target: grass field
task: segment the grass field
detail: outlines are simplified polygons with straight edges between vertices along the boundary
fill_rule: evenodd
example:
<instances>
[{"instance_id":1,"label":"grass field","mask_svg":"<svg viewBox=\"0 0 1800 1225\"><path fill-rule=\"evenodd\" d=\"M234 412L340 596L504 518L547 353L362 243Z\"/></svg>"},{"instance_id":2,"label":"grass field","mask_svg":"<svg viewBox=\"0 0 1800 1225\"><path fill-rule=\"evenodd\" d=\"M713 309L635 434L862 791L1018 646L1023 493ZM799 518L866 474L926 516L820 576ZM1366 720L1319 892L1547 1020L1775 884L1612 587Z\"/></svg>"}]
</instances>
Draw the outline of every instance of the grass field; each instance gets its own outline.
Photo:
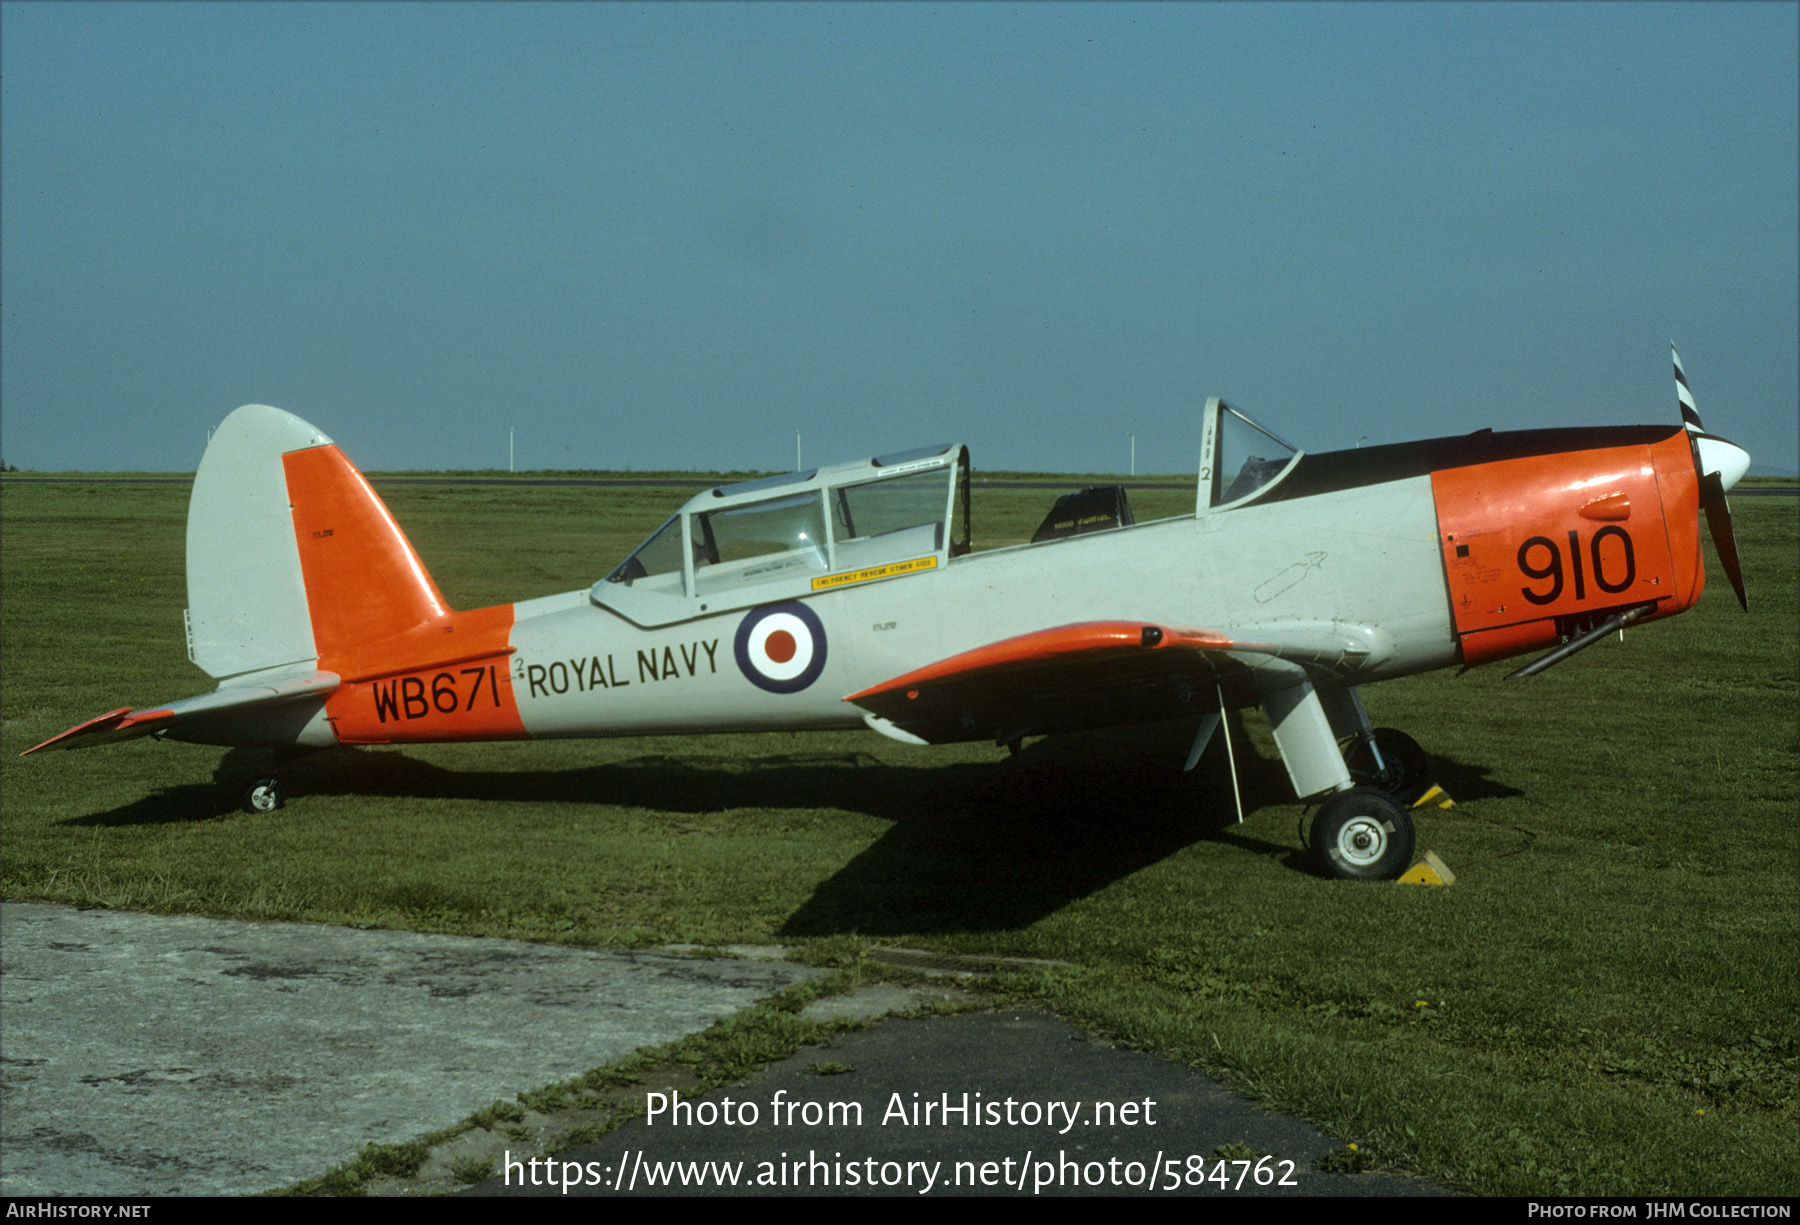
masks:
<instances>
[{"instance_id":1,"label":"grass field","mask_svg":"<svg viewBox=\"0 0 1800 1225\"><path fill-rule=\"evenodd\" d=\"M1796 503L1741 497L1734 506L1754 611L1745 617L1718 580L1693 612L1607 641L1532 681L1504 683L1502 667L1408 679L1365 691L1375 721L1413 732L1460 806L1420 817L1420 836L1460 877L1448 891L1330 882L1308 872L1284 774L1259 717L1244 720L1248 821L1222 826L1231 794L1214 752L1192 777L1177 770L1189 732L1181 727L1033 743L1016 759L985 745L914 751L870 734L677 738L331 751L289 769L290 806L268 817L240 814L224 781L249 775L261 755L148 741L19 761L18 751L99 712L207 690L182 649L184 485L0 484L0 658L4 665L0 851L7 899L477 934L624 948L662 942L788 942L843 950L874 942L1070 961L1074 968L1008 982L1090 1029L1203 1066L1264 1101L1298 1111L1392 1166L1482 1194L1796 1193L1797 876ZM464 608L583 587L611 567L682 500L679 490L550 487L464 488L390 483L383 492L451 602ZM1024 540L1054 495L986 486L974 499L977 543ZM1190 510L1186 493L1138 490L1139 520Z\"/></svg>"}]
</instances>

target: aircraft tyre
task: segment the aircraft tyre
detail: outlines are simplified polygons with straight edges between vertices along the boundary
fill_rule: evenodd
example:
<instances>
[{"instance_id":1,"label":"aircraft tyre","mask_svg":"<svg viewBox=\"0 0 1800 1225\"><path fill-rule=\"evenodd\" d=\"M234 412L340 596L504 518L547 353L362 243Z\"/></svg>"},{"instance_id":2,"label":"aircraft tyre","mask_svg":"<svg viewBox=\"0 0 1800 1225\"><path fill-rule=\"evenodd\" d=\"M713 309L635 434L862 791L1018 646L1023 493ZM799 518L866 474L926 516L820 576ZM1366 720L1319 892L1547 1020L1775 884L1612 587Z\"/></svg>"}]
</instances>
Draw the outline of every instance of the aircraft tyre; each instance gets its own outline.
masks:
<instances>
[{"instance_id":1,"label":"aircraft tyre","mask_svg":"<svg viewBox=\"0 0 1800 1225\"><path fill-rule=\"evenodd\" d=\"M285 805L285 792L278 777L266 777L254 781L246 790L243 800L243 809L253 814L264 814L276 811Z\"/></svg>"},{"instance_id":2,"label":"aircraft tyre","mask_svg":"<svg viewBox=\"0 0 1800 1225\"><path fill-rule=\"evenodd\" d=\"M1340 879L1389 880L1398 878L1411 863L1415 845L1414 827L1409 811L1384 790L1371 787L1357 787L1331 797L1324 803L1311 826L1310 841L1321 868L1329 876Z\"/></svg>"},{"instance_id":3,"label":"aircraft tyre","mask_svg":"<svg viewBox=\"0 0 1800 1225\"><path fill-rule=\"evenodd\" d=\"M1346 755L1346 765L1358 783L1410 800L1430 785L1428 760L1422 747L1408 734L1393 728L1376 728L1373 735L1387 770L1377 772L1367 742L1358 741Z\"/></svg>"}]
</instances>

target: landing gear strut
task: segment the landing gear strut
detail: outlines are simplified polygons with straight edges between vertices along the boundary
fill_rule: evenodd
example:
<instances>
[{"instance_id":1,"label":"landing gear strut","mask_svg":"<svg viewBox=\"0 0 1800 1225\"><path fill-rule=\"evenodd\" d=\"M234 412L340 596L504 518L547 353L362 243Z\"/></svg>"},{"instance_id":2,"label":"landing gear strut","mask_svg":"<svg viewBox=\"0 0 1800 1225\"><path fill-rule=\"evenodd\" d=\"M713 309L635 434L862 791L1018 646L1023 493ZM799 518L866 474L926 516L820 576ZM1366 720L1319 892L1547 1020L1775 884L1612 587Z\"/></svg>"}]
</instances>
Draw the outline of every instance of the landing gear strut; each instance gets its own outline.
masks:
<instances>
[{"instance_id":1,"label":"landing gear strut","mask_svg":"<svg viewBox=\"0 0 1800 1225\"><path fill-rule=\"evenodd\" d=\"M1383 789L1359 786L1326 799L1311 826L1310 841L1321 868L1329 875L1341 879L1384 880L1398 878L1411 863L1415 842L1414 826L1409 811Z\"/></svg>"},{"instance_id":2,"label":"landing gear strut","mask_svg":"<svg viewBox=\"0 0 1800 1225\"><path fill-rule=\"evenodd\" d=\"M1409 735L1394 728L1376 728L1368 736L1360 737L1345 752L1345 762L1354 780L1361 785L1378 789L1408 802L1430 785L1428 760L1422 747Z\"/></svg>"}]
</instances>

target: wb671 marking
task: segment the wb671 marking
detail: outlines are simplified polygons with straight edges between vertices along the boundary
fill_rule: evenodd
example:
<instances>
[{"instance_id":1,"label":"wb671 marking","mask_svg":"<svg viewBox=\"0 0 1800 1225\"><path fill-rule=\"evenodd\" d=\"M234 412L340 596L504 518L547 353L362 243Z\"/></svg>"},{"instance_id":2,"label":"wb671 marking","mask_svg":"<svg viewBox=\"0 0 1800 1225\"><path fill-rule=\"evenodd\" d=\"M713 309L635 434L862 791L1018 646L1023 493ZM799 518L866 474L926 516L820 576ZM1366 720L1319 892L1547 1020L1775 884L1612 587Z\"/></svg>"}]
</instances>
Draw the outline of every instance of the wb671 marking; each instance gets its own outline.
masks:
<instances>
[{"instance_id":1,"label":"wb671 marking","mask_svg":"<svg viewBox=\"0 0 1800 1225\"><path fill-rule=\"evenodd\" d=\"M459 669L463 682L450 672L440 672L431 678L429 692L422 676L408 676L373 684L370 690L379 723L423 718L433 713L451 714L472 709L483 690L484 682L493 708L500 708L499 688L494 665ZM467 692L466 701L459 696L464 688Z\"/></svg>"}]
</instances>

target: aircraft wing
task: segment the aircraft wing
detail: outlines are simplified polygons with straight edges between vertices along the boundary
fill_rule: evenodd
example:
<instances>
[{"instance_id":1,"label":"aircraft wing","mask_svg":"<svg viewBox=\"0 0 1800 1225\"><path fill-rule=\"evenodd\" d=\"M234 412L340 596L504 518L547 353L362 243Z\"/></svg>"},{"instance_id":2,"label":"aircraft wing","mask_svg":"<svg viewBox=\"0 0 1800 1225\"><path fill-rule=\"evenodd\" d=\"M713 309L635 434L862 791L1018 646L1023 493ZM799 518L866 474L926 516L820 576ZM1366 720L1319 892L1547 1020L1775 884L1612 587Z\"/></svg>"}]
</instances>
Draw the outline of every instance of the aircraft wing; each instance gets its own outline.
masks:
<instances>
[{"instance_id":1,"label":"aircraft wing","mask_svg":"<svg viewBox=\"0 0 1800 1225\"><path fill-rule=\"evenodd\" d=\"M1099 621L1065 625L1006 639L941 660L847 696L845 700L864 709L870 726L900 740L931 744L991 737L1002 744L1018 737L1196 715L1218 707L1217 689L1231 706L1254 704L1262 694L1310 679L1328 682L1366 659L1371 646L1350 627L1285 626L1276 638L1262 632L1178 628L1134 621Z\"/></svg>"},{"instance_id":2,"label":"aircraft wing","mask_svg":"<svg viewBox=\"0 0 1800 1225\"><path fill-rule=\"evenodd\" d=\"M185 726L202 721L214 723L224 720L256 718L305 698L324 698L337 688L341 678L334 672L315 671L311 673L271 679L266 682L223 686L215 692L143 710L121 708L93 718L24 751L21 756L42 751L89 747L159 733L180 734Z\"/></svg>"}]
</instances>

